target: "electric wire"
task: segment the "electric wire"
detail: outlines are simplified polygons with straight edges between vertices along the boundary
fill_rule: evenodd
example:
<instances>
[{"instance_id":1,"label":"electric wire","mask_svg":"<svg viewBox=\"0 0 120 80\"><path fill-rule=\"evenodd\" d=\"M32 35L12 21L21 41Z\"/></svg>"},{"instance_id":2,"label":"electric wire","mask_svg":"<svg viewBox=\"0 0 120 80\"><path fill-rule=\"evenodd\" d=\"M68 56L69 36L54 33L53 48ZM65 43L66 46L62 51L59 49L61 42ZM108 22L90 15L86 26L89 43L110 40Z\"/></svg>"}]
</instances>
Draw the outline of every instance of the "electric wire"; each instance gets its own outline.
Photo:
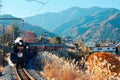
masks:
<instances>
[{"instance_id":1,"label":"electric wire","mask_svg":"<svg viewBox=\"0 0 120 80\"><path fill-rule=\"evenodd\" d=\"M42 4L45 5L45 3L41 1L37 0L25 0L28 1L34 1Z\"/></svg>"},{"instance_id":2,"label":"electric wire","mask_svg":"<svg viewBox=\"0 0 120 80\"><path fill-rule=\"evenodd\" d=\"M32 13L30 14L37 13L49 2L51 1L49 0L48 0L44 3L45 4L41 6L37 9L33 9L35 10L30 12ZM27 22L28 22L32 19L34 18L31 17L26 20L24 21Z\"/></svg>"}]
</instances>

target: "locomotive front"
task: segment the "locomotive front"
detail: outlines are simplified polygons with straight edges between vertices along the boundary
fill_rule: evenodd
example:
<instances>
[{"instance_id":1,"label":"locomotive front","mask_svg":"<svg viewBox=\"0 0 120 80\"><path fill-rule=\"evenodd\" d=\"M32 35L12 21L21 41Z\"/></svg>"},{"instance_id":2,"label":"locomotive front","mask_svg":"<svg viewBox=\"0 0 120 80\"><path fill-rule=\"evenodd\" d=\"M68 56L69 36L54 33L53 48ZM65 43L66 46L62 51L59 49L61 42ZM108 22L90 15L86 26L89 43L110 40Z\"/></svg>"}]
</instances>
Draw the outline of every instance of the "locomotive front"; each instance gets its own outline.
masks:
<instances>
[{"instance_id":1,"label":"locomotive front","mask_svg":"<svg viewBox=\"0 0 120 80\"><path fill-rule=\"evenodd\" d=\"M14 44L13 47L13 51L11 55L11 61L17 65L17 66L21 65L19 66L24 66L25 65L27 61L27 57L26 57L28 49L27 51L28 47L28 45L23 42L23 40L20 40Z\"/></svg>"},{"instance_id":2,"label":"locomotive front","mask_svg":"<svg viewBox=\"0 0 120 80\"><path fill-rule=\"evenodd\" d=\"M15 45L15 50L14 51L17 56L18 60L20 58L23 58L26 52L25 45L24 46L22 41L19 42L19 43Z\"/></svg>"}]
</instances>

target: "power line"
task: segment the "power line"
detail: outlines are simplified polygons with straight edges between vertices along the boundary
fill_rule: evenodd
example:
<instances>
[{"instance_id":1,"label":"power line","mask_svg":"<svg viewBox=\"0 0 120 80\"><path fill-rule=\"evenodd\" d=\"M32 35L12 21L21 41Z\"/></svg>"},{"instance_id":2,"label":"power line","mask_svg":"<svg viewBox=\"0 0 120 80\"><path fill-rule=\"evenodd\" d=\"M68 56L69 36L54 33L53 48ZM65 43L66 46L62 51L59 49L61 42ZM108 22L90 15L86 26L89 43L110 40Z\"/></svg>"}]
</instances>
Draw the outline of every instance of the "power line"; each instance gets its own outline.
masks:
<instances>
[{"instance_id":1,"label":"power line","mask_svg":"<svg viewBox=\"0 0 120 80\"><path fill-rule=\"evenodd\" d=\"M33 1L43 4L41 5L45 5L45 3L41 1L37 0L25 0L28 1Z\"/></svg>"},{"instance_id":2,"label":"power line","mask_svg":"<svg viewBox=\"0 0 120 80\"><path fill-rule=\"evenodd\" d=\"M33 13L38 13L47 3L51 0L47 0L44 4L44 5L41 6L37 9L33 9L35 10L31 11L31 15ZM26 19L26 22L30 21L32 18L31 16L27 21ZM27 0L30 1L34 1L32 0ZM35 1L37 0L33 0Z\"/></svg>"},{"instance_id":3,"label":"power line","mask_svg":"<svg viewBox=\"0 0 120 80\"><path fill-rule=\"evenodd\" d=\"M41 1L37 0L25 0L27 1L31 2L29 1L34 1L43 5L45 5L45 3ZM33 12L33 9L30 13L30 14L34 14L33 13L35 10L35 8Z\"/></svg>"},{"instance_id":4,"label":"power line","mask_svg":"<svg viewBox=\"0 0 120 80\"><path fill-rule=\"evenodd\" d=\"M39 12L44 6L45 5L51 0L47 0L44 5L37 9L35 13Z\"/></svg>"}]
</instances>

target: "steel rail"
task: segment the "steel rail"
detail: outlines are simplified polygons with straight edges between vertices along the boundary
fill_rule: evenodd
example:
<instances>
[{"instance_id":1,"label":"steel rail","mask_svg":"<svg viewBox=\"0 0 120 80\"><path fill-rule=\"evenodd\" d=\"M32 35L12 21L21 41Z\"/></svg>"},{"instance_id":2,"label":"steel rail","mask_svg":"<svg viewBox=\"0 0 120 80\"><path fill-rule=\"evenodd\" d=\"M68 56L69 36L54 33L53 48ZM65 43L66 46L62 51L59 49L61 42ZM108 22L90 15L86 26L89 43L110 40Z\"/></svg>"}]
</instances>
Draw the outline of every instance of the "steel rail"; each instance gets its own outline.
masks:
<instances>
[{"instance_id":1,"label":"steel rail","mask_svg":"<svg viewBox=\"0 0 120 80\"><path fill-rule=\"evenodd\" d=\"M20 68L14 67L14 70L17 77L17 80L35 80L29 73L25 68Z\"/></svg>"}]
</instances>

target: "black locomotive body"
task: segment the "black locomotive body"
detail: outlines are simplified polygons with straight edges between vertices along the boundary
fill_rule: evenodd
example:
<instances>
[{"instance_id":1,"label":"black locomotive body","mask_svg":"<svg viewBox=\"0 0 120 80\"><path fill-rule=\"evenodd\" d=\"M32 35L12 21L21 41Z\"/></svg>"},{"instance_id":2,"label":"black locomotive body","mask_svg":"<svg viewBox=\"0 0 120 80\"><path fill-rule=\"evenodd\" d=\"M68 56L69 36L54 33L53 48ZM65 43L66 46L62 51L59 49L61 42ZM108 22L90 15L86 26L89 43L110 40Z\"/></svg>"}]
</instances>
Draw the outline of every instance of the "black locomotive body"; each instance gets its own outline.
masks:
<instances>
[{"instance_id":1,"label":"black locomotive body","mask_svg":"<svg viewBox=\"0 0 120 80\"><path fill-rule=\"evenodd\" d=\"M21 65L19 66L23 66L28 62L29 58L29 45L21 40L19 43L15 43L13 46L12 52L11 55L11 61L18 66Z\"/></svg>"}]
</instances>

